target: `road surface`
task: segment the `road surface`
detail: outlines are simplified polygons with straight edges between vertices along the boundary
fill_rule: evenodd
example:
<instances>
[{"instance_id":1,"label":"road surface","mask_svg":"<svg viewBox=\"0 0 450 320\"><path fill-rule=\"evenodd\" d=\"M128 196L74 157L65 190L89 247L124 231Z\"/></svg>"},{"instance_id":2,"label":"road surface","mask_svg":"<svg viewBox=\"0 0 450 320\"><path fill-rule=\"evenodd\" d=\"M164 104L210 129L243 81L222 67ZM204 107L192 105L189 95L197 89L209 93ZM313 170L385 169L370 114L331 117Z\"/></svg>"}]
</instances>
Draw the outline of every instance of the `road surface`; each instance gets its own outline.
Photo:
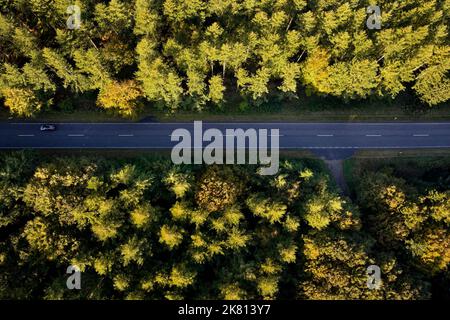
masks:
<instances>
[{"instance_id":1,"label":"road surface","mask_svg":"<svg viewBox=\"0 0 450 320\"><path fill-rule=\"evenodd\" d=\"M357 149L381 149L450 148L450 122L448 123L203 123L203 129L216 128L225 133L225 129L279 129L280 149L305 149L314 151L332 159L339 159L351 154ZM171 135L174 129L185 128L193 132L193 123L65 123L57 124L57 130L53 132L40 132L40 123L0 123L0 149L56 149L79 148L116 149L120 148L129 149L169 149L176 145L177 141L171 141Z\"/></svg>"}]
</instances>

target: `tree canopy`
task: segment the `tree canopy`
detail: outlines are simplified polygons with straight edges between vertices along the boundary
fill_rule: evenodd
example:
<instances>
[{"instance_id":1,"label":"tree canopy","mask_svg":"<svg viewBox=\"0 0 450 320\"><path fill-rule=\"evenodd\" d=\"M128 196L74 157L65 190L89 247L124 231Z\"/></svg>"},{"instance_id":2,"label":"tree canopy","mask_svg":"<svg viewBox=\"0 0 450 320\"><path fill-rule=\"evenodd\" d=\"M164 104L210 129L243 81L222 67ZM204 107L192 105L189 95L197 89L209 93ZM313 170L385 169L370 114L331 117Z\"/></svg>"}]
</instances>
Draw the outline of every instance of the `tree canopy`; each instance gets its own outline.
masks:
<instances>
[{"instance_id":1,"label":"tree canopy","mask_svg":"<svg viewBox=\"0 0 450 320\"><path fill-rule=\"evenodd\" d=\"M74 156L48 157L34 153L13 152L1 154L0 164L0 298L17 299L206 299L425 299L432 297L446 297L449 282L450 248L449 224L450 186L448 177L437 184L428 176L446 167L433 167L420 175L407 174L417 180L405 180L402 173L389 171L389 167L373 170L365 168L358 176L356 202L340 196L330 184L330 179L319 160L283 160L276 176L259 176L256 166L175 166L167 159L149 156L116 160L104 157ZM82 276L81 290L68 290L66 269L72 265L78 266ZM381 269L381 278L377 289L369 288L367 268L374 265Z\"/></svg>"},{"instance_id":2,"label":"tree canopy","mask_svg":"<svg viewBox=\"0 0 450 320\"><path fill-rule=\"evenodd\" d=\"M444 0L419 1L381 0L376 3L381 9L380 28L369 29L366 22L374 17L366 11L371 1L343 0L314 1L306 0L223 0L164 0L102 1L98 0L18 1L0 0L0 98L13 115L31 116L58 103L68 97L90 91L97 95L97 106L131 117L141 105L138 101L155 105L169 112L185 108L196 110L220 108L230 95L237 94L251 104L259 104L273 95L285 100L299 97L300 93L338 97L345 101L373 97L392 98L405 91L411 91L425 104L432 106L449 101L450 50L448 32L449 4ZM80 7L80 28L68 28L66 21L74 17L66 11L70 4Z\"/></svg>"}]
</instances>

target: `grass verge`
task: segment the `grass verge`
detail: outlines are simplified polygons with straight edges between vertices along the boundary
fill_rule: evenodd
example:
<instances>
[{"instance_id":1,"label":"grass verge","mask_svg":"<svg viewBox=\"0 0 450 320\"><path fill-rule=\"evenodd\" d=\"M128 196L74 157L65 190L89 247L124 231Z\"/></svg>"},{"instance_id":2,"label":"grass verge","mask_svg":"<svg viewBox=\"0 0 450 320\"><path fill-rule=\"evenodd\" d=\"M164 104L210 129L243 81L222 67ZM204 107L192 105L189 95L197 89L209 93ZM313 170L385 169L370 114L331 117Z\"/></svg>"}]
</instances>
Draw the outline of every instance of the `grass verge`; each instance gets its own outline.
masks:
<instances>
[{"instance_id":1,"label":"grass verge","mask_svg":"<svg viewBox=\"0 0 450 320\"><path fill-rule=\"evenodd\" d=\"M393 100L386 99L382 100L372 99L352 101L347 103L337 98L310 96L303 95L296 99L282 101L272 98L258 105L251 106L235 93L230 93L227 102L220 107L210 107L200 112L186 110L182 108L173 113L168 113L158 109L152 105L148 105L132 119L123 118L100 109L95 104L94 97L86 98L75 98L69 103L70 107L58 106L51 110L43 112L31 119L12 118L5 108L0 108L0 121L63 122L150 122L154 121L165 122L191 122L195 120L200 120L212 122L383 122L397 122L414 121L418 122L445 121L450 121L450 103L442 104L438 106L430 107L422 105L409 95L404 94Z\"/></svg>"},{"instance_id":2,"label":"grass verge","mask_svg":"<svg viewBox=\"0 0 450 320\"><path fill-rule=\"evenodd\" d=\"M372 171L389 170L395 172L396 176L401 177L406 180L415 181L416 184L426 186L423 181L435 182L439 180L441 176L446 176L448 171L450 171L450 149L412 149L399 151L393 150L367 150L359 151L351 158L344 161L344 176L350 189L350 193L354 196L357 181L365 172Z\"/></svg>"}]
</instances>

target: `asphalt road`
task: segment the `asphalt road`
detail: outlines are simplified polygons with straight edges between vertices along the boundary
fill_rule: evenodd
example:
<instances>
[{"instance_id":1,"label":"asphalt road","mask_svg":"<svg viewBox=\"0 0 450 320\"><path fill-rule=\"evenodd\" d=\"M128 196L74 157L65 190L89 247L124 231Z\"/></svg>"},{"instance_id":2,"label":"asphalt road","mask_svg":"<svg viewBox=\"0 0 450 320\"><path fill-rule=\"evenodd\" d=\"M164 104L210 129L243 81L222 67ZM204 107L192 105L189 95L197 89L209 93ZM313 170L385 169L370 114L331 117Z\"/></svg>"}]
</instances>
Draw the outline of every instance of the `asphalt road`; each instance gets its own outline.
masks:
<instances>
[{"instance_id":1,"label":"asphalt road","mask_svg":"<svg viewBox=\"0 0 450 320\"><path fill-rule=\"evenodd\" d=\"M308 149L332 159L342 158L358 149L379 149L450 148L450 122L448 123L203 123L203 130L211 128L217 128L225 134L225 129L279 129L280 149ZM182 127L193 133L193 123L98 123L94 124L82 123L65 123L57 124L57 130L53 132L40 132L40 123L1 123L0 128L0 149L35 149L100 148L115 149L119 148L130 149L168 149L179 143L171 140L172 131Z\"/></svg>"}]
</instances>

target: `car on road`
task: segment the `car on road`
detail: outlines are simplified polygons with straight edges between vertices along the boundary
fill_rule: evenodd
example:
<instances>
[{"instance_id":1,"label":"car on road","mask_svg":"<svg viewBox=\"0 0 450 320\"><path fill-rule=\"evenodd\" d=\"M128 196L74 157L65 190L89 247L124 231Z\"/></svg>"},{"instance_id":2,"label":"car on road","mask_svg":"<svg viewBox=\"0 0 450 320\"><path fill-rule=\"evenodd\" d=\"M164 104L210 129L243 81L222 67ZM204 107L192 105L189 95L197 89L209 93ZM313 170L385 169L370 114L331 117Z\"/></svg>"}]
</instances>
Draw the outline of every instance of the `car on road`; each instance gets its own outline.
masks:
<instances>
[{"instance_id":1,"label":"car on road","mask_svg":"<svg viewBox=\"0 0 450 320\"><path fill-rule=\"evenodd\" d=\"M42 126L41 124L40 131L54 131L56 130L56 126L52 124L43 124Z\"/></svg>"}]
</instances>

